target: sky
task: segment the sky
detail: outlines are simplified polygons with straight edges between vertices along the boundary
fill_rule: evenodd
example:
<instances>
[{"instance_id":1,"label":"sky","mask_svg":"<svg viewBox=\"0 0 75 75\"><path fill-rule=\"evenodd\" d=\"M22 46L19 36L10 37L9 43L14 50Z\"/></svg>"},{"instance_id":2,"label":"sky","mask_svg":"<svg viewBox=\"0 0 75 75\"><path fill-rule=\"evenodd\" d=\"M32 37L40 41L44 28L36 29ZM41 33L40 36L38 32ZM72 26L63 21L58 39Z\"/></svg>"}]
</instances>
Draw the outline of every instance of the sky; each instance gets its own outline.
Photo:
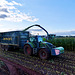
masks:
<instances>
[{"instance_id":1,"label":"sky","mask_svg":"<svg viewBox=\"0 0 75 75\"><path fill-rule=\"evenodd\" d=\"M22 30L28 27L29 26L36 24L38 24L45 28L50 34L60 32L75 31L75 0L0 0L0 32L10 31L17 30ZM43 31L44 32L40 31L42 30L36 31L35 30L35 29L37 30L40 28L36 27L33 27L34 30L33 29L32 33L37 33L40 32L42 33L40 34L47 34Z\"/></svg>"}]
</instances>

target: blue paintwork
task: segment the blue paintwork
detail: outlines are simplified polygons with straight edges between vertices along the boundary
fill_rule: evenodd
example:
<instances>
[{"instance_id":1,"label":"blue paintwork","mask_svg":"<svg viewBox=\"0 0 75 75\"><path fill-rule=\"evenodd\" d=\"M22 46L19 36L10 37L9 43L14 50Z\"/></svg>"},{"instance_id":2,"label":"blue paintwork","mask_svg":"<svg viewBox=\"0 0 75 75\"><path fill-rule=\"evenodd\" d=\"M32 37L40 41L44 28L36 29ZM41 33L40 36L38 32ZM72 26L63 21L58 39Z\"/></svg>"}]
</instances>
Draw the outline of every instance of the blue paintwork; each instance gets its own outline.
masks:
<instances>
[{"instance_id":1,"label":"blue paintwork","mask_svg":"<svg viewBox=\"0 0 75 75\"><path fill-rule=\"evenodd\" d=\"M55 53L55 49L52 49L51 51L51 55L57 55Z\"/></svg>"},{"instance_id":2,"label":"blue paintwork","mask_svg":"<svg viewBox=\"0 0 75 75\"><path fill-rule=\"evenodd\" d=\"M0 43L3 43L15 45L15 44L19 46L21 48L23 48L25 43L26 43L29 38L29 32L25 31L12 31L10 32L4 32L0 33ZM11 40L8 40L8 38L11 38ZM2 39L6 38L5 39L5 40Z\"/></svg>"},{"instance_id":3,"label":"blue paintwork","mask_svg":"<svg viewBox=\"0 0 75 75\"><path fill-rule=\"evenodd\" d=\"M62 54L63 52L64 54L64 48L62 47L55 47L57 48L53 48L51 51L51 55L56 55L55 50L59 50L59 54L58 55Z\"/></svg>"}]
</instances>

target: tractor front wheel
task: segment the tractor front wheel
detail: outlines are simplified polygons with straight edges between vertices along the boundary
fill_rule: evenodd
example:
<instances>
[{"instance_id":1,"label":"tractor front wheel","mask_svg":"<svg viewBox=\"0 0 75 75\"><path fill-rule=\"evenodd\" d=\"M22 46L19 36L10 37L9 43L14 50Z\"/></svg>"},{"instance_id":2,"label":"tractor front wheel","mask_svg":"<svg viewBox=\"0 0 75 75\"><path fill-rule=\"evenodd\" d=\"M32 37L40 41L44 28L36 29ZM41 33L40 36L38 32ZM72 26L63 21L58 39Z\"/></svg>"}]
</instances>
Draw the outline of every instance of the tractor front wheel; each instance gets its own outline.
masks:
<instances>
[{"instance_id":1,"label":"tractor front wheel","mask_svg":"<svg viewBox=\"0 0 75 75\"><path fill-rule=\"evenodd\" d=\"M41 59L45 59L44 60L49 58L50 54L47 49L43 48L44 49L40 49L38 54Z\"/></svg>"},{"instance_id":2,"label":"tractor front wheel","mask_svg":"<svg viewBox=\"0 0 75 75\"><path fill-rule=\"evenodd\" d=\"M24 54L26 55L30 55L28 56L32 55L32 49L30 45L25 45L24 48Z\"/></svg>"}]
</instances>

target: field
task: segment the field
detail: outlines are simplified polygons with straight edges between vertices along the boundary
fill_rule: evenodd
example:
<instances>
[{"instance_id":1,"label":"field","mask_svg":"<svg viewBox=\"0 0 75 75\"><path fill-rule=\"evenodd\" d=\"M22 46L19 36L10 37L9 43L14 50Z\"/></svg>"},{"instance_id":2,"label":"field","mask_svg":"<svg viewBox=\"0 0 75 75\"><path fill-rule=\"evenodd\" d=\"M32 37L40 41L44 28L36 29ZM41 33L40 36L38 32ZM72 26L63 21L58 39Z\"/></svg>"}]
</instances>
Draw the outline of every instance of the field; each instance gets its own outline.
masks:
<instances>
[{"instance_id":1,"label":"field","mask_svg":"<svg viewBox=\"0 0 75 75\"><path fill-rule=\"evenodd\" d=\"M0 56L1 56L9 60L14 61L14 62L22 65L26 67L34 70L35 71L39 72L44 75L75 75L75 53L73 52L71 52L65 51L65 53L59 56L55 57L50 57L50 59L48 60L42 60L40 59L36 56L26 56L22 53L13 51L9 51L5 52L7 51L1 51L0 49ZM6 72L9 70L5 70L5 68L0 67L1 70L2 68L2 72L4 72L9 73L10 72ZM6 74L8 75L10 74Z\"/></svg>"},{"instance_id":2,"label":"field","mask_svg":"<svg viewBox=\"0 0 75 75\"><path fill-rule=\"evenodd\" d=\"M60 46L64 47L65 50L70 51L74 51L75 53L75 38L73 37L62 37L58 38L55 38L47 41L49 42L56 46Z\"/></svg>"},{"instance_id":3,"label":"field","mask_svg":"<svg viewBox=\"0 0 75 75\"><path fill-rule=\"evenodd\" d=\"M27 56L23 54L23 53L19 51L20 52L16 51L2 51L0 48L0 57L3 57L7 59L12 61L13 62L18 63L16 64L20 64L28 68L40 73L44 75L75 75L75 38L70 38L68 37L64 38L55 38L52 40L47 41L55 45L56 46L60 46L64 47L65 51L64 53L58 56L52 56L47 60L41 60L39 57L35 56ZM4 74L9 75L10 72L9 71L5 64L1 61L0 62L0 74L2 75L6 75ZM22 75L30 75L23 72L19 74Z\"/></svg>"}]
</instances>

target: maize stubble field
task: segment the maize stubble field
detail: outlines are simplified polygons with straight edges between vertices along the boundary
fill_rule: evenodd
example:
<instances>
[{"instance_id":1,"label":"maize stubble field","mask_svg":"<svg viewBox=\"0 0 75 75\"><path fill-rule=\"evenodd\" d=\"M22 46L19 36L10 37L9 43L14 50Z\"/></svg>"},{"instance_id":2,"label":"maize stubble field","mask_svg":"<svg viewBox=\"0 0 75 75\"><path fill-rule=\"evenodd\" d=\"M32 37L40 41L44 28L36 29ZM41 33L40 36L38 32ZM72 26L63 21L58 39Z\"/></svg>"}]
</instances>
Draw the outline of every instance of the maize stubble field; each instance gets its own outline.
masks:
<instances>
[{"instance_id":1,"label":"maize stubble field","mask_svg":"<svg viewBox=\"0 0 75 75\"><path fill-rule=\"evenodd\" d=\"M6 51L8 52L4 51L0 51L0 56L1 56L9 60L14 61L14 62L22 65L33 70L42 73L40 74L49 75L75 75L75 56L74 52L66 52L63 54L59 56L55 57L50 57L50 59L48 60L42 60L36 56L37 57L33 56L25 56L24 54L16 52ZM6 72L9 70L6 69L5 71L5 68L1 67L0 68L1 69L3 69L1 70L7 73L8 73L10 72ZM8 75L10 74L6 74Z\"/></svg>"}]
</instances>

